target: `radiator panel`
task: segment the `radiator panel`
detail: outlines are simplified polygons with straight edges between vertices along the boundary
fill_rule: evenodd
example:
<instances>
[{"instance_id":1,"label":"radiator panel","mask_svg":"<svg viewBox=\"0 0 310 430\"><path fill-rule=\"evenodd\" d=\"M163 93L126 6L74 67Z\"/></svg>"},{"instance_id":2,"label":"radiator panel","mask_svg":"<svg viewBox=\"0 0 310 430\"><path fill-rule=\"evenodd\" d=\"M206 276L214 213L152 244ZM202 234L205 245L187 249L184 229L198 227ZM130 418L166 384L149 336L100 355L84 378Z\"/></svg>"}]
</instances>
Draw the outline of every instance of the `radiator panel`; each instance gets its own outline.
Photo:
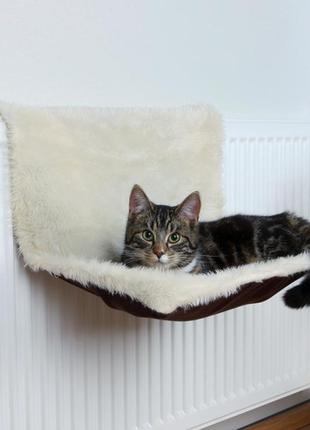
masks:
<instances>
[{"instance_id":1,"label":"radiator panel","mask_svg":"<svg viewBox=\"0 0 310 430\"><path fill-rule=\"evenodd\" d=\"M2 154L0 184L0 215L1 219L0 248L1 279L0 326L0 428L14 430L86 430L141 430L154 429L181 430L205 423L210 423L309 386L310 380L309 347L310 311L295 312L283 307L280 295L261 305L248 306L195 322L164 322L140 319L109 309L97 298L44 274L31 273L23 268L21 260L16 257L8 208L8 189L5 154ZM290 209L310 219L310 124L247 122L227 122L224 158L224 177L226 200L226 213L241 212L268 214Z\"/></svg>"}]
</instances>

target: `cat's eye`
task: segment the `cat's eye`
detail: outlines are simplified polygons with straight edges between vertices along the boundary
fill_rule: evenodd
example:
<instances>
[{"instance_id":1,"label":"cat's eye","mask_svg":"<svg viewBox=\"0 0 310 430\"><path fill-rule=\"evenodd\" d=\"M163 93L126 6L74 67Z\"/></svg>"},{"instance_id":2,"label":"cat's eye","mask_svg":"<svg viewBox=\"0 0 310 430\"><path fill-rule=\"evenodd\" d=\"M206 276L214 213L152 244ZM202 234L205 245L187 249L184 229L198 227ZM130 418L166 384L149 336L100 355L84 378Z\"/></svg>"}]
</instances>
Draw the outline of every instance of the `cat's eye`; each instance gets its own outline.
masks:
<instances>
[{"instance_id":1,"label":"cat's eye","mask_svg":"<svg viewBox=\"0 0 310 430\"><path fill-rule=\"evenodd\" d=\"M173 244L178 242L179 241L181 236L179 236L181 235L177 233L173 233L168 237L168 241Z\"/></svg>"},{"instance_id":2,"label":"cat's eye","mask_svg":"<svg viewBox=\"0 0 310 430\"><path fill-rule=\"evenodd\" d=\"M149 230L145 230L144 232L143 230L142 236L144 240L149 241L153 241L153 237L154 239L153 233Z\"/></svg>"}]
</instances>

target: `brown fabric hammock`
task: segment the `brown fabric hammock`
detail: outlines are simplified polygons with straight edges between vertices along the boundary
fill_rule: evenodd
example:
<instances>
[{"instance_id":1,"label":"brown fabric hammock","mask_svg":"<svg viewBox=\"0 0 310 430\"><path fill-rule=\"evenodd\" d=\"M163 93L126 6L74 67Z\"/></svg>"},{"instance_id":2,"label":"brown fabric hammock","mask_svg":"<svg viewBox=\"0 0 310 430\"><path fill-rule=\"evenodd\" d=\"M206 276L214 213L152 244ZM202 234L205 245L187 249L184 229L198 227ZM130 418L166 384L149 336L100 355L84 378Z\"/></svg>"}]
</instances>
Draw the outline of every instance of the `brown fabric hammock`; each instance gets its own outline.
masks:
<instances>
[{"instance_id":1,"label":"brown fabric hammock","mask_svg":"<svg viewBox=\"0 0 310 430\"><path fill-rule=\"evenodd\" d=\"M241 306L263 302L271 297L304 275L303 272L285 277L276 277L270 278L262 282L252 282L242 285L237 292L227 297L222 297L212 301L210 303L186 308L179 307L173 312L166 314L157 312L145 306L140 302L131 298L127 295L113 294L94 285L88 285L86 291L98 296L111 308L129 313L137 317L150 318L171 321L184 321L195 320L207 317L227 311ZM62 277L61 279L72 285L85 290L85 287L79 283Z\"/></svg>"}]
</instances>

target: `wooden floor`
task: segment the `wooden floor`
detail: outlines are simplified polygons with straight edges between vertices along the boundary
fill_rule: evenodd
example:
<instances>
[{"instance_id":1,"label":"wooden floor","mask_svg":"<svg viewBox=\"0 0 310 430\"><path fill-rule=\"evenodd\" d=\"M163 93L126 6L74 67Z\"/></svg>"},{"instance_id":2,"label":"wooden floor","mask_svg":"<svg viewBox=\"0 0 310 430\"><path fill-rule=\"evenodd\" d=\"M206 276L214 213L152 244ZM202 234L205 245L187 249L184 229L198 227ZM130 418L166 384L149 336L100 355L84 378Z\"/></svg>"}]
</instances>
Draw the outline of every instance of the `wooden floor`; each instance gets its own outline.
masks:
<instances>
[{"instance_id":1,"label":"wooden floor","mask_svg":"<svg viewBox=\"0 0 310 430\"><path fill-rule=\"evenodd\" d=\"M250 430L310 430L310 401L301 405L290 409L286 411L252 425L243 429Z\"/></svg>"}]
</instances>

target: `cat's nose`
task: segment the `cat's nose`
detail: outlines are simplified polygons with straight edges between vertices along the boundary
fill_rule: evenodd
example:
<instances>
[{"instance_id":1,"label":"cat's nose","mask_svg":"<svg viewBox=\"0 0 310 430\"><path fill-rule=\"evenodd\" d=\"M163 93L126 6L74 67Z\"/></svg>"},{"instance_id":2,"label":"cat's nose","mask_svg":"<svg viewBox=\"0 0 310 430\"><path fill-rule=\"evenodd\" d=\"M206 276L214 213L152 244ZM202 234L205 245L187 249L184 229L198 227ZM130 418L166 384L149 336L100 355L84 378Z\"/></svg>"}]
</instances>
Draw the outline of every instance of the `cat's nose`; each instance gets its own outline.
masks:
<instances>
[{"instance_id":1,"label":"cat's nose","mask_svg":"<svg viewBox=\"0 0 310 430\"><path fill-rule=\"evenodd\" d=\"M154 250L155 255L158 257L159 260L164 254L165 253L161 250Z\"/></svg>"},{"instance_id":2,"label":"cat's nose","mask_svg":"<svg viewBox=\"0 0 310 430\"><path fill-rule=\"evenodd\" d=\"M153 252L158 258L159 260L165 253L165 249L163 245L159 243L155 243L157 244L154 244L153 248Z\"/></svg>"}]
</instances>

